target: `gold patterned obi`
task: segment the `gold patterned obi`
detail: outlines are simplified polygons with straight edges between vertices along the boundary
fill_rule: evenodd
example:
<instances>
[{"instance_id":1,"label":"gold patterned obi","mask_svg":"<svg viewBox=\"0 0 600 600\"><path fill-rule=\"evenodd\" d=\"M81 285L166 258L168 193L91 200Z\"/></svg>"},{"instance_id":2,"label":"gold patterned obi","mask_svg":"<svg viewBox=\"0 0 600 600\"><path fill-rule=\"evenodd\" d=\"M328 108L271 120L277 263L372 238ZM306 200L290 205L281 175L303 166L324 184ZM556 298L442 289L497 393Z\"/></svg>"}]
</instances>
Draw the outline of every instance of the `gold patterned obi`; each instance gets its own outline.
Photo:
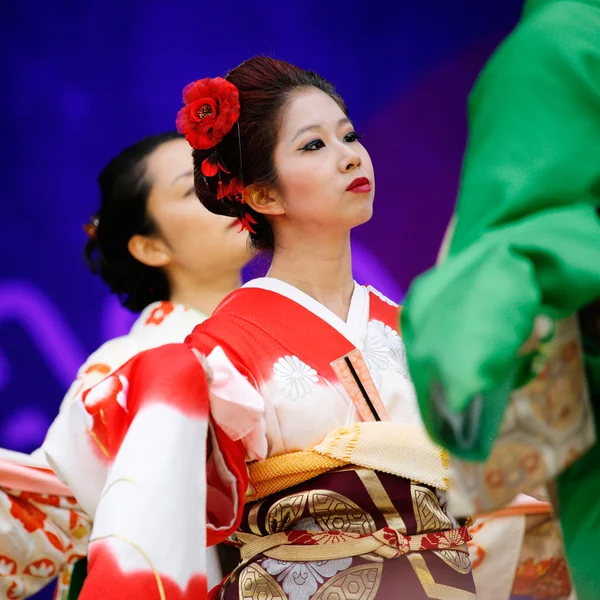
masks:
<instances>
[{"instance_id":1,"label":"gold patterned obi","mask_svg":"<svg viewBox=\"0 0 600 600\"><path fill-rule=\"evenodd\" d=\"M469 535L466 527L458 527L445 513L436 490L430 486L361 467L346 467L322 474L304 483L247 505L240 529L236 534L243 561L247 561L260 554L282 561L307 561L336 559L369 554L389 559L416 552L462 548L465 552Z\"/></svg>"},{"instance_id":2,"label":"gold patterned obi","mask_svg":"<svg viewBox=\"0 0 600 600\"><path fill-rule=\"evenodd\" d=\"M296 530L280 532L266 536L260 536L238 532L237 538L240 543L242 560L246 561L259 554L284 561L316 561L337 559L368 554L372 554L388 559L396 558L412 552L447 549L462 547L470 538L466 525L442 532L425 533L409 536L389 527L378 530L370 534L362 534L353 532Z\"/></svg>"},{"instance_id":3,"label":"gold patterned obi","mask_svg":"<svg viewBox=\"0 0 600 600\"><path fill-rule=\"evenodd\" d=\"M467 545L469 534L449 518L445 511L445 492L447 488L448 456L432 443L421 428L385 422L361 422L331 432L319 445L309 450L271 457L248 465L250 482L242 521L234 539L242 554L242 562L210 598L222 600L383 600L401 597L412 599L474 600L475 591Z\"/></svg>"},{"instance_id":4,"label":"gold patterned obi","mask_svg":"<svg viewBox=\"0 0 600 600\"><path fill-rule=\"evenodd\" d=\"M447 598L451 600L472 600L475 596L467 544L469 535L466 527L458 527L444 511L444 493L430 485L367 468L346 465L319 475L294 486L247 503L240 527L234 538L241 551L242 562L215 597L230 600L287 599L304 600L396 598L399 591L414 600L429 598Z\"/></svg>"}]
</instances>

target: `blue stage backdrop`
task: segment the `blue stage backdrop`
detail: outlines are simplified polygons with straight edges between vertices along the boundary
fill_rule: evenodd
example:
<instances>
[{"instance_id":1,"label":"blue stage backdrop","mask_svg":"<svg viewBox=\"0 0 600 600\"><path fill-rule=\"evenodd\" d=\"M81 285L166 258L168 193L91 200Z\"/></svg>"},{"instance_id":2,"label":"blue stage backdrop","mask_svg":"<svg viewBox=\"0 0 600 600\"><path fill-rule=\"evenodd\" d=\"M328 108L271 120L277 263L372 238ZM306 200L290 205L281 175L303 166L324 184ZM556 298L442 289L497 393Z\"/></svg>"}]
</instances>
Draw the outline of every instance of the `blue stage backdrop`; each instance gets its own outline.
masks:
<instances>
[{"instance_id":1,"label":"blue stage backdrop","mask_svg":"<svg viewBox=\"0 0 600 600\"><path fill-rule=\"evenodd\" d=\"M372 221L355 232L354 254L357 279L374 284L399 299L413 277L432 265L454 203L464 147L467 95L484 60L515 23L521 8L518 0L401 2L374 0L227 1L207 4L192 0L162 2L105 0L88 2L4 3L0 9L0 46L3 60L0 114L2 136L0 254L0 446L28 452L37 447L80 363L104 340L126 330L132 319L108 294L101 281L87 272L81 253L86 238L81 226L97 208L96 174L119 149L146 135L173 128L184 85L197 78L220 75L254 54L268 54L320 72L337 85L374 160L377 182L376 211Z\"/></svg>"}]
</instances>

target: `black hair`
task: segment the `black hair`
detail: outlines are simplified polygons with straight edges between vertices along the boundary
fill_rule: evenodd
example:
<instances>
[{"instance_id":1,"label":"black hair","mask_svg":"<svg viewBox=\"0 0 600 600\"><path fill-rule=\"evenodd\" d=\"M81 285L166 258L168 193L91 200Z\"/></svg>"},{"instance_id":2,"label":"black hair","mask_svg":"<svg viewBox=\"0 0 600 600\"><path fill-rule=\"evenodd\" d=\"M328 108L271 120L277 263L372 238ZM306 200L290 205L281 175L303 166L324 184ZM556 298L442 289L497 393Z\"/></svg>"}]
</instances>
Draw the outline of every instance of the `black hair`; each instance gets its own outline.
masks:
<instances>
[{"instance_id":1,"label":"black hair","mask_svg":"<svg viewBox=\"0 0 600 600\"><path fill-rule=\"evenodd\" d=\"M152 302L170 299L170 289L166 275L161 269L143 264L131 255L128 248L129 239L136 234L150 235L158 231L148 213L147 200L153 184L147 174L147 158L164 143L183 138L181 134L173 131L145 138L124 150L115 157L102 169L97 179L100 189L100 208L92 220L95 224L85 248L86 261L93 273L100 275L108 285L112 293L116 294L123 306L134 312L139 312Z\"/></svg>"}]
</instances>

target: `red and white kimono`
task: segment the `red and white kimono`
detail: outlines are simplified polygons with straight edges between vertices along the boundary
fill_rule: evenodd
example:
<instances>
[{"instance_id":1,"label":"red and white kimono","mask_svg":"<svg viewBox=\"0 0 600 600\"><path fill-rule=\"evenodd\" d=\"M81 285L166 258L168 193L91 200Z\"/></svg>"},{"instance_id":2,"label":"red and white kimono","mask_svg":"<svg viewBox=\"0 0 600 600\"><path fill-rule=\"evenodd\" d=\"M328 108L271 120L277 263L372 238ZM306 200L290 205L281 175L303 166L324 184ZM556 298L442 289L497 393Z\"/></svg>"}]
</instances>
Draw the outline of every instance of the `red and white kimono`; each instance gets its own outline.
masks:
<instances>
[{"instance_id":1,"label":"red and white kimono","mask_svg":"<svg viewBox=\"0 0 600 600\"><path fill-rule=\"evenodd\" d=\"M71 490L59 482L50 470L43 452L37 449L31 456L0 449L0 598L18 600L31 596L59 575L57 600L66 599L69 587L70 565L87 552L87 541L91 528L90 520L73 499ZM59 427L64 414L81 393L101 381L141 351L184 339L196 325L206 319L206 315L183 305L164 301L149 304L136 320L128 334L108 341L92 354L79 370L76 378L64 398L56 421ZM211 549L208 557L210 581L216 583L222 578L215 550Z\"/></svg>"},{"instance_id":2,"label":"red and white kimono","mask_svg":"<svg viewBox=\"0 0 600 600\"><path fill-rule=\"evenodd\" d=\"M207 597L205 548L235 533L245 561L218 593L222 598L325 598L355 578L366 590L363 598L388 597L403 589L412 598L475 598L464 529L445 514L442 488L446 486L443 454L425 439L411 382L408 378L402 340L396 331L399 307L374 290L356 284L346 323L303 292L274 278L254 280L225 299L212 317L199 325L183 344L174 344L139 354L94 388L82 393L63 414L43 446L50 463L94 522L89 549L89 569L81 600L127 598L196 600ZM297 486L258 498L252 469L283 457L300 460L312 451L338 467ZM381 427L381 436L365 436L360 437L361 425Z\"/></svg>"}]
</instances>

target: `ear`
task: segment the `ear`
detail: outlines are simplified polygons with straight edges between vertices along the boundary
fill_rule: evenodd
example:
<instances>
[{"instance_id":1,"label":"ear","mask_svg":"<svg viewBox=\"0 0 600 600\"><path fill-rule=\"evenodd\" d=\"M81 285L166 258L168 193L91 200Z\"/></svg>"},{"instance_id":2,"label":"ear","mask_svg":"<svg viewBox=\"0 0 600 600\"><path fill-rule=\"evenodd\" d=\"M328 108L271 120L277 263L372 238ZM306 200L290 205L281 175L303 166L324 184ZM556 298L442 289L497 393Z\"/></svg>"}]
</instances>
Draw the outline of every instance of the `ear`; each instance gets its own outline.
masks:
<instances>
[{"instance_id":1,"label":"ear","mask_svg":"<svg viewBox=\"0 0 600 600\"><path fill-rule=\"evenodd\" d=\"M285 210L278 194L274 190L270 190L264 187L252 184L244 189L244 199L248 206L258 213L266 215L280 215L285 214Z\"/></svg>"},{"instance_id":2,"label":"ear","mask_svg":"<svg viewBox=\"0 0 600 600\"><path fill-rule=\"evenodd\" d=\"M130 238L128 245L128 249L131 255L143 264L153 267L164 267L171 263L171 258L169 249L166 245L160 238L147 236L136 234Z\"/></svg>"}]
</instances>

